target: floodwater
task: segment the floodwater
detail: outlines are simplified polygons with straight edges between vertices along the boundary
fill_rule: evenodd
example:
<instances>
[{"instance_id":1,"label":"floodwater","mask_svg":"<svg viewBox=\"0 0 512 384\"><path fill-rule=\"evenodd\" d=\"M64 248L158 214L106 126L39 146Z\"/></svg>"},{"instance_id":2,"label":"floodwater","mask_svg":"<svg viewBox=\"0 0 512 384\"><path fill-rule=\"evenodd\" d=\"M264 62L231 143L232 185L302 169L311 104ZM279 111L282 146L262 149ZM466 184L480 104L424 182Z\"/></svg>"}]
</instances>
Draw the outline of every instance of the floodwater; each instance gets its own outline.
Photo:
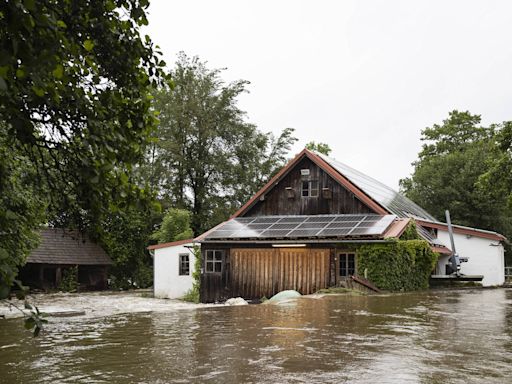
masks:
<instances>
[{"instance_id":1,"label":"floodwater","mask_svg":"<svg viewBox=\"0 0 512 384\"><path fill-rule=\"evenodd\" d=\"M90 317L54 318L43 335L34 339L20 325L20 319L0 320L0 383L9 383L185 383L192 382L237 383L512 383L512 289L476 290L448 290L384 296L326 296L320 299L302 298L294 304L228 307L224 306Z\"/></svg>"}]
</instances>

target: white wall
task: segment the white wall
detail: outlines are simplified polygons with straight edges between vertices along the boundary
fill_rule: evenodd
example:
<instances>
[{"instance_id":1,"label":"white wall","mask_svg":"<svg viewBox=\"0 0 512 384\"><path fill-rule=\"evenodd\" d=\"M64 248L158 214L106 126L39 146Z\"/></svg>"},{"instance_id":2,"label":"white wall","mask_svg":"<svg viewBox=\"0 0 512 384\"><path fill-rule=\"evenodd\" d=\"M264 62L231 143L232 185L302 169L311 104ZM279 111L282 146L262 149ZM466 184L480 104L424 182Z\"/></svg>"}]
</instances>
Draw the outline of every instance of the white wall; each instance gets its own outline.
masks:
<instances>
[{"instance_id":1,"label":"white wall","mask_svg":"<svg viewBox=\"0 0 512 384\"><path fill-rule=\"evenodd\" d=\"M193 283L192 274L194 270L195 258L191 249L186 247L193 244L186 244L156 249L154 251L154 294L156 298L166 298L173 299L182 297L186 292L192 288ZM179 275L179 254L189 254L190 271L189 275Z\"/></svg>"},{"instance_id":2,"label":"white wall","mask_svg":"<svg viewBox=\"0 0 512 384\"><path fill-rule=\"evenodd\" d=\"M454 236L455 247L460 257L468 257L469 261L461 264L461 273L469 275L483 275L482 286L488 286L501 285L505 282L504 269L504 248L502 244L497 241L478 237L455 233ZM445 266L448 262L449 257L442 255L439 260L436 270L436 274L445 275ZM446 231L438 230L438 238L446 247L451 248L449 233Z\"/></svg>"}]
</instances>

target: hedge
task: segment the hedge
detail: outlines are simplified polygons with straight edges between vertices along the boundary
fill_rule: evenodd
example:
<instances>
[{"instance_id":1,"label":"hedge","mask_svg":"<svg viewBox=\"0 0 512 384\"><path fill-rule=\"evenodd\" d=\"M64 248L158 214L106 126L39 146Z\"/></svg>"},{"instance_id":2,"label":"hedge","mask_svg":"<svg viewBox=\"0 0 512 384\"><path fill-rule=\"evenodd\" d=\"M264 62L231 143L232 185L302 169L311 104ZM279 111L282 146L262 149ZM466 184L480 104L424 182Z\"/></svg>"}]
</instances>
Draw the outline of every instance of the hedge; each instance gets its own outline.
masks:
<instances>
[{"instance_id":1,"label":"hedge","mask_svg":"<svg viewBox=\"0 0 512 384\"><path fill-rule=\"evenodd\" d=\"M428 243L423 240L395 240L388 243L370 244L360 246L357 250L357 260L358 270L361 275L366 268L368 279L381 289L393 291L408 291L428 288L430 275L437 261L438 255L432 251Z\"/></svg>"}]
</instances>

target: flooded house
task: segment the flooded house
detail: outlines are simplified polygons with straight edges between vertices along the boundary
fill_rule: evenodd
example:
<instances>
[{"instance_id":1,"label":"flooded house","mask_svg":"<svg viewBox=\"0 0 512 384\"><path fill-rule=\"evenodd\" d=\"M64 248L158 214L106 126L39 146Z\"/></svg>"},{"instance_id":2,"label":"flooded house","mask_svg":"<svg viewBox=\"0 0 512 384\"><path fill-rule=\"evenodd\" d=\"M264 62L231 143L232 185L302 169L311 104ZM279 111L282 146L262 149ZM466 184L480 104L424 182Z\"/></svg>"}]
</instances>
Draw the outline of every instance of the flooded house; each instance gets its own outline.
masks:
<instances>
[{"instance_id":1,"label":"flooded house","mask_svg":"<svg viewBox=\"0 0 512 384\"><path fill-rule=\"evenodd\" d=\"M427 241L431 248L439 257L432 274L438 276L448 276L453 272L449 267L448 258L452 255L447 224L438 220L418 205L382 183L348 166L322 154L305 149L297 155L227 221L222 223L195 239L201 246L202 261L201 274L201 302L212 302L238 296L251 299L269 297L282 290L291 289L307 294L332 286L346 285L354 276L363 276L365 272L358 265L356 252L357 244L378 244L401 238L413 222L419 237ZM494 232L454 225L453 232L462 263L460 268L462 273L483 275L483 286L504 284L504 236Z\"/></svg>"},{"instance_id":2,"label":"flooded house","mask_svg":"<svg viewBox=\"0 0 512 384\"><path fill-rule=\"evenodd\" d=\"M147 248L150 252L153 258L154 274L154 296L158 298L175 299L183 297L193 286L193 276L195 264L195 255L193 251L194 244L192 239L183 240L152 245Z\"/></svg>"},{"instance_id":3,"label":"flooded house","mask_svg":"<svg viewBox=\"0 0 512 384\"><path fill-rule=\"evenodd\" d=\"M93 290L107 289L108 268L113 262L100 245L90 240L88 236L78 231L54 228L45 228L40 231L41 240L39 246L30 253L26 264L20 271L20 279L31 288L47 290L58 289L64 277L76 270L76 280L80 289Z\"/></svg>"}]
</instances>

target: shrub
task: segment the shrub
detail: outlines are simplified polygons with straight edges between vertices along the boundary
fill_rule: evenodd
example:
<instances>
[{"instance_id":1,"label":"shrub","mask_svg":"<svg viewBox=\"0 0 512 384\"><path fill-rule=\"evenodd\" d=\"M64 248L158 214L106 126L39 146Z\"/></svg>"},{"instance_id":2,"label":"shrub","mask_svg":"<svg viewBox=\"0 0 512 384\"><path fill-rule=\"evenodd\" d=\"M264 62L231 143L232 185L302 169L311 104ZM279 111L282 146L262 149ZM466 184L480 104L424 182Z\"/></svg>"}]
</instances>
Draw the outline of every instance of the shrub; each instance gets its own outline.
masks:
<instances>
[{"instance_id":1,"label":"shrub","mask_svg":"<svg viewBox=\"0 0 512 384\"><path fill-rule=\"evenodd\" d=\"M59 291L70 292L76 292L78 288L78 266L74 266L66 269L63 272L61 281L58 287Z\"/></svg>"}]
</instances>

